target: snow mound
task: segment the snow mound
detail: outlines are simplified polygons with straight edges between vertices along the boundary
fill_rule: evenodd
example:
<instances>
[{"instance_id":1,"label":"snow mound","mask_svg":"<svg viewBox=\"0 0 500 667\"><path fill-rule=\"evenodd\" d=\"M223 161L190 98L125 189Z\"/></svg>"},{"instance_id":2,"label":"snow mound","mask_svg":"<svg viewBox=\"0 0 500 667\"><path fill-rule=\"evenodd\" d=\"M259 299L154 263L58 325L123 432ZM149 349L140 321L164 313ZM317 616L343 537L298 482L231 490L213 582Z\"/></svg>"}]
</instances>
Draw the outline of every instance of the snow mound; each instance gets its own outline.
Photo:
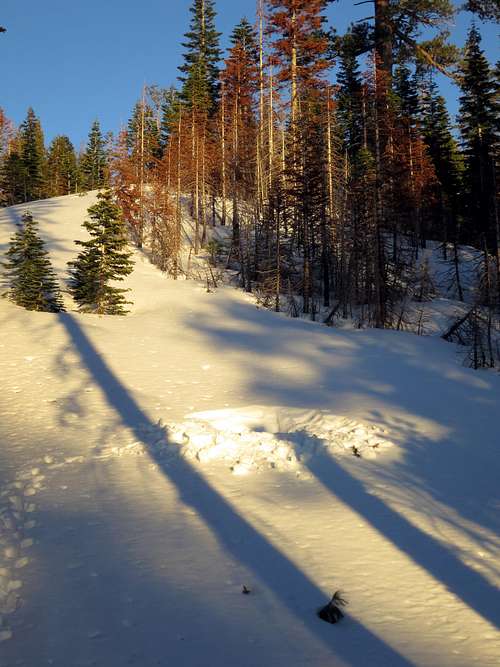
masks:
<instances>
[{"instance_id":1,"label":"snow mound","mask_svg":"<svg viewBox=\"0 0 500 667\"><path fill-rule=\"evenodd\" d=\"M184 422L163 424L161 420L154 426L144 426L142 440L122 447L114 447L104 455L143 454L149 452L161 457L179 455L199 463L224 462L234 474L244 474L254 471L272 468L284 470L296 469L316 455L325 452L334 455L353 455L360 458L373 459L380 453L394 445L387 437L385 429L365 424L343 416L336 416L324 410L307 410L261 406L257 405L234 409L225 409L187 414Z\"/></svg>"}]
</instances>

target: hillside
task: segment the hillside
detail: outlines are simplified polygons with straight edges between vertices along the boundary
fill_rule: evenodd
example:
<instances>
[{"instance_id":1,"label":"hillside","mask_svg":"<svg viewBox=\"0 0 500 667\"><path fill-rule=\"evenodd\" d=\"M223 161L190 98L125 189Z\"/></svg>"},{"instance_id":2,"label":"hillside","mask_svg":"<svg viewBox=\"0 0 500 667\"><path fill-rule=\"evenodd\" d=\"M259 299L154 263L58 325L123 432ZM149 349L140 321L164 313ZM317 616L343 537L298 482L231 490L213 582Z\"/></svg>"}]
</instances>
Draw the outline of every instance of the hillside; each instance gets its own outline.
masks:
<instances>
[{"instance_id":1,"label":"hillside","mask_svg":"<svg viewBox=\"0 0 500 667\"><path fill-rule=\"evenodd\" d=\"M201 282L169 279L136 250L135 269L127 283L134 304L128 317L82 315L75 312L68 296L66 314L32 313L0 299L0 368L2 387L0 408L0 665L138 667L162 665L263 667L286 666L461 667L497 665L500 658L498 586L500 582L500 517L498 428L500 377L494 372L476 372L462 366L458 348L441 340L393 331L332 329L257 308L249 295L225 286L209 293ZM83 219L96 194L90 193L30 203L63 284L66 262L74 257ZM339 588L349 601L345 619L336 626L319 621L315 612ZM0 252L4 250L26 205L0 209Z\"/></svg>"}]
</instances>

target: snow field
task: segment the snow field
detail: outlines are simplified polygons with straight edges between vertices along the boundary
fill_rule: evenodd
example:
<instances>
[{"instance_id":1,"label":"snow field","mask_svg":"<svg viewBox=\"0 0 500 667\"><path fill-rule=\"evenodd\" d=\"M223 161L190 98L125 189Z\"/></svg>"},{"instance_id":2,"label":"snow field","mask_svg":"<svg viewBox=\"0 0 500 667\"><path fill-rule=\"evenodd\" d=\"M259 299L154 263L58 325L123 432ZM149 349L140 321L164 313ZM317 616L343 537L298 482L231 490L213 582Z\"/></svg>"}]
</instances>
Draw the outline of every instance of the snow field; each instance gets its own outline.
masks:
<instances>
[{"instance_id":1,"label":"snow field","mask_svg":"<svg viewBox=\"0 0 500 667\"><path fill-rule=\"evenodd\" d=\"M224 287L208 294L201 283L168 280L136 252L136 268L128 283L134 305L126 318L28 313L0 299L0 414L0 525L9 557L0 549L3 605L5 586L16 611L2 613L0 667L169 666L306 667L496 667L500 660L498 589L500 581L500 516L498 439L499 377L462 368L455 347L440 341L396 332L331 330L257 309L246 295ZM72 239L81 238L80 223L94 195L32 203L61 279L75 251ZM344 621L336 627L319 621L314 613L339 588L349 601ZM24 207L0 211L0 246L4 245ZM241 595L242 584L251 588L251 595Z\"/></svg>"}]
</instances>

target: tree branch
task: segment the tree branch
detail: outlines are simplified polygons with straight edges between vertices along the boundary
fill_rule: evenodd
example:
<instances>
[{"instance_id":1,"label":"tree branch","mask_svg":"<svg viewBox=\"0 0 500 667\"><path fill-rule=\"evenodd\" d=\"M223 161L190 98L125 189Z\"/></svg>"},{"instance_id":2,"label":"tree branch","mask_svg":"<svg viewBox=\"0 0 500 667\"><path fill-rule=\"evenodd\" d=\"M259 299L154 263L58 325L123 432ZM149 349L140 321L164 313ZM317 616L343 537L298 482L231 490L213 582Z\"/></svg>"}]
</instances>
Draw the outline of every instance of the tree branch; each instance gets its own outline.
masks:
<instances>
[{"instance_id":1,"label":"tree branch","mask_svg":"<svg viewBox=\"0 0 500 667\"><path fill-rule=\"evenodd\" d=\"M437 62L435 58L425 49L421 46L413 39L400 32L397 28L393 26L394 34L413 48L432 66L459 85L461 82L459 77L445 68L444 66Z\"/></svg>"}]
</instances>

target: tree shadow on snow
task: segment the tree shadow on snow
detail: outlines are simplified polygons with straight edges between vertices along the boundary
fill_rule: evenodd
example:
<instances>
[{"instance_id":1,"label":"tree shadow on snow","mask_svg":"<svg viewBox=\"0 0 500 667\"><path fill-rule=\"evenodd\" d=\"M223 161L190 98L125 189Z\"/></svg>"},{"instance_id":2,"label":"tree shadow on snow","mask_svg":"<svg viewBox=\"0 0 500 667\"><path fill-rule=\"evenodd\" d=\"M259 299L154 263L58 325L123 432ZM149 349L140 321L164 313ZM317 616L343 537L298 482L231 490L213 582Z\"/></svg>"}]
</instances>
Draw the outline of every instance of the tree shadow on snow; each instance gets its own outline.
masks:
<instances>
[{"instance_id":1,"label":"tree shadow on snow","mask_svg":"<svg viewBox=\"0 0 500 667\"><path fill-rule=\"evenodd\" d=\"M37 564L36 573L25 579L28 601L19 613L10 619L14 632L14 639L2 646L0 665L16 663L36 667L43 664L68 665L103 665L115 667L132 664L142 667L200 664L200 645L209 649L213 664L252 665L251 659L242 654L241 628L237 627L237 619L225 614L215 590L212 595L201 595L199 591L187 589L174 575L184 565L185 553L174 553L175 546L164 543L161 555L151 553L151 562L137 561L137 556L144 557L152 545L144 545L138 550L135 542L141 538L130 533L126 515L132 510L124 506L122 497L104 506L95 497L79 510L74 505L81 505L77 492L67 507L37 513L41 536L32 550ZM199 553L189 551L190 567L202 569L205 553L201 548ZM269 650L278 648L279 636L269 638ZM158 522L154 529L161 535L162 523ZM192 536L186 528L185 542ZM59 473L67 480L67 471ZM31 628L26 636L26 625Z\"/></svg>"},{"instance_id":2,"label":"tree shadow on snow","mask_svg":"<svg viewBox=\"0 0 500 667\"><path fill-rule=\"evenodd\" d=\"M250 570L253 574L275 597L285 609L335 656L352 666L364 664L368 655L371 663L392 667L409 667L413 664L402 655L353 618L348 618L339 628L330 626L317 619L315 611L325 600L325 594L279 550L271 544L258 532L185 460L179 459L172 465L168 465L151 450L150 457L154 459L163 473L177 489L181 502L193 508L209 528L221 547L236 561ZM132 429L139 440L143 437L143 426L152 422L100 356L73 316L64 312L59 317L71 340L95 381L100 387L108 403L119 415L124 425Z\"/></svg>"},{"instance_id":3,"label":"tree shadow on snow","mask_svg":"<svg viewBox=\"0 0 500 667\"><path fill-rule=\"evenodd\" d=\"M408 489L427 493L444 506L448 506L473 524L480 525L497 534L500 528L500 515L497 510L500 501L498 480L500 476L497 429L500 389L500 379L495 373L481 373L460 366L455 346L443 341L392 331L369 330L357 331L330 330L307 321L292 319L257 309L248 304L231 302L216 306L212 301L209 308L198 314L196 325L197 334L208 338L215 347L227 353L240 353L239 363L247 369L247 390L268 405L329 410L339 416L347 414L390 430L390 437L402 445L403 457L391 465L393 477ZM292 376L274 363L271 372L269 362L278 358L283 360L283 367L294 361L303 372Z\"/></svg>"},{"instance_id":4,"label":"tree shadow on snow","mask_svg":"<svg viewBox=\"0 0 500 667\"><path fill-rule=\"evenodd\" d=\"M242 363L247 365L249 393L262 396L267 405L327 409L337 415L357 415L365 421L387 427L402 449L402 457L373 472L377 477L391 481L404 491L429 495L441 508L445 521L454 522L446 508L450 508L467 522L455 521L455 526L487 547L480 525L497 535L499 524L497 508L499 471L498 466L497 428L500 378L460 367L453 346L443 341L390 331L332 331L304 321L288 319L241 303L226 303L221 307L202 312L196 321L197 330L226 352L240 351ZM367 493L362 482L351 475L330 457L322 456L309 463L311 472L334 494L361 514L383 535L457 595L469 606L493 624L499 625L500 615L496 590L482 575L464 565L452 551L416 527L382 501ZM275 356L294 360L307 371L304 378L293 378L276 368L270 372L269 361Z\"/></svg>"}]
</instances>

